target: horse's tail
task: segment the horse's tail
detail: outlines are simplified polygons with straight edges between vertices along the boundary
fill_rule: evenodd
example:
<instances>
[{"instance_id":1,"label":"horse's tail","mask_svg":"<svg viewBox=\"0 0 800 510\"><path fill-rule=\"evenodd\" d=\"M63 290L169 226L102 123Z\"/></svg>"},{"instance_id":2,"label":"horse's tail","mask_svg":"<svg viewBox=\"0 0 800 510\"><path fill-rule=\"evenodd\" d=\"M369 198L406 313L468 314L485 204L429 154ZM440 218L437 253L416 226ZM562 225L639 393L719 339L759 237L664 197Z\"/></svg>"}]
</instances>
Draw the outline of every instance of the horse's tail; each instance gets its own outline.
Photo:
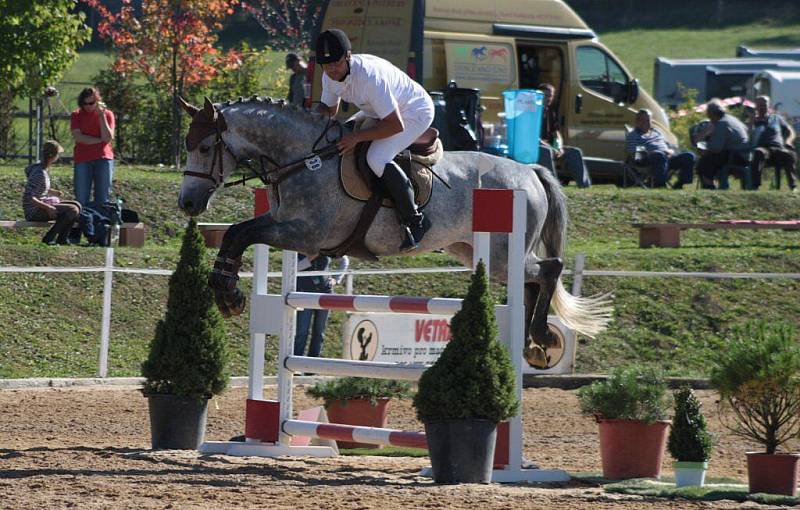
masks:
<instances>
[{"instance_id":1,"label":"horse's tail","mask_svg":"<svg viewBox=\"0 0 800 510\"><path fill-rule=\"evenodd\" d=\"M613 310L610 295L606 294L589 297L572 296L565 288L560 275L551 301L554 310L567 327L592 338L604 330L611 319ZM562 257L564 252L568 219L568 213L566 203L566 198L555 176L548 170L535 164L533 167L543 185L548 201L548 209L541 235L540 242L543 257Z\"/></svg>"}]
</instances>

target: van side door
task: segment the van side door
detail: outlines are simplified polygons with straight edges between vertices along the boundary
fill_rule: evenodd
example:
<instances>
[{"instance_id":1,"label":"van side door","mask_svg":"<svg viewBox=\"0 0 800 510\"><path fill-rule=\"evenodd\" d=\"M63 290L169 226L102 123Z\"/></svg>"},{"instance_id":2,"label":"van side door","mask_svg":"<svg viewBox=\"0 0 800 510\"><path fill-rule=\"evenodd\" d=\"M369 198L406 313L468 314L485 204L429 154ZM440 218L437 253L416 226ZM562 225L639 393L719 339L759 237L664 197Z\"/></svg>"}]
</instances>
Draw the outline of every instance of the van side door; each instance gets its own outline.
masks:
<instances>
[{"instance_id":1,"label":"van side door","mask_svg":"<svg viewBox=\"0 0 800 510\"><path fill-rule=\"evenodd\" d=\"M566 128L562 134L566 136L567 144L582 148L585 156L618 160L624 159L625 125L633 126L635 111L628 106L630 75L607 50L593 41L579 42L570 45L572 52L571 94L566 99L568 104Z\"/></svg>"}]
</instances>

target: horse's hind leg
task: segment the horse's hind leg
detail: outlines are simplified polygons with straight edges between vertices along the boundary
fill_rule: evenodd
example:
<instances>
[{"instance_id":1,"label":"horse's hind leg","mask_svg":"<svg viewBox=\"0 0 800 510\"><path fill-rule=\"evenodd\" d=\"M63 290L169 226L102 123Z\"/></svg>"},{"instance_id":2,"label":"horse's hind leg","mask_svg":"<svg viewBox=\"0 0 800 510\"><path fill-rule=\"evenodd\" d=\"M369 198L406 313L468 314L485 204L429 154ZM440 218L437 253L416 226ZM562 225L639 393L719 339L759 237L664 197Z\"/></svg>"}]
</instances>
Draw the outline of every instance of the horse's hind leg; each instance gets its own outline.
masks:
<instances>
[{"instance_id":1,"label":"horse's hind leg","mask_svg":"<svg viewBox=\"0 0 800 510\"><path fill-rule=\"evenodd\" d=\"M559 257L536 261L539 270L535 282L526 282L525 287L526 323L528 327L528 333L534 344L525 347L525 356L529 363L535 366L543 368L548 366L547 348L558 346L558 338L549 328L547 318L552 297L555 291L558 280L563 268L563 262Z\"/></svg>"}]
</instances>

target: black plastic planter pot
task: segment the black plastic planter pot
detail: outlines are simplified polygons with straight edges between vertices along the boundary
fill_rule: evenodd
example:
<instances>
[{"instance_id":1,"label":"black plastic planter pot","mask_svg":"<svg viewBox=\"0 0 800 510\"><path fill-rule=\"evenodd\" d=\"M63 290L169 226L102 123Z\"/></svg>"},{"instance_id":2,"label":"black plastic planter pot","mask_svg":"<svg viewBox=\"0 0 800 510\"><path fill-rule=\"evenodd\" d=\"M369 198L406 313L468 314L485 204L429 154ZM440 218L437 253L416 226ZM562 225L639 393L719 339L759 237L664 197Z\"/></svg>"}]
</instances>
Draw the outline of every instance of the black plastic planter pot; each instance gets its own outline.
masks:
<instances>
[{"instance_id":1,"label":"black plastic planter pot","mask_svg":"<svg viewBox=\"0 0 800 510\"><path fill-rule=\"evenodd\" d=\"M426 436L432 467L434 482L443 484L464 483L487 483L491 482L496 439L497 424L487 420L448 420L425 423Z\"/></svg>"},{"instance_id":2,"label":"black plastic planter pot","mask_svg":"<svg viewBox=\"0 0 800 510\"><path fill-rule=\"evenodd\" d=\"M206 424L208 399L199 400L193 397L169 395L148 395L151 432L151 444L153 449L198 449L203 442Z\"/></svg>"}]
</instances>

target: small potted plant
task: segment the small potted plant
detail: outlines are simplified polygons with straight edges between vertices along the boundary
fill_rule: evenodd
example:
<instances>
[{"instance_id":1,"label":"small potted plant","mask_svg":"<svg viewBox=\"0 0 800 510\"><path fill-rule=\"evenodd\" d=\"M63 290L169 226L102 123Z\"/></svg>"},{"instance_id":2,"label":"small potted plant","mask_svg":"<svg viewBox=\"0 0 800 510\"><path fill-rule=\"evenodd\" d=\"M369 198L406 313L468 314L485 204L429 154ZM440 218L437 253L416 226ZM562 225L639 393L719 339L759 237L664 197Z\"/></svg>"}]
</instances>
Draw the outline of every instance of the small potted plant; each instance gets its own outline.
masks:
<instances>
[{"instance_id":1,"label":"small potted plant","mask_svg":"<svg viewBox=\"0 0 800 510\"><path fill-rule=\"evenodd\" d=\"M343 377L315 384L306 389L306 394L311 397L324 400L325 409L330 422L344 424L386 428L388 405L392 398L404 399L411 396L411 387L409 383L399 381L352 377ZM353 442L336 441L339 448L377 448L380 446Z\"/></svg>"},{"instance_id":2,"label":"small potted plant","mask_svg":"<svg viewBox=\"0 0 800 510\"><path fill-rule=\"evenodd\" d=\"M582 412L595 418L598 422L603 476L608 479L649 478L660 478L661 466L670 422L665 419L669 405L666 382L658 370L635 368L615 368L607 379L595 382L578 390L578 395Z\"/></svg>"},{"instance_id":3,"label":"small potted plant","mask_svg":"<svg viewBox=\"0 0 800 510\"><path fill-rule=\"evenodd\" d=\"M714 438L712 434L708 432L705 418L701 411L701 404L690 387L684 386L674 392L675 412L673 419L668 441L668 450L675 461L673 465L677 487L692 486L703 486L711 450L713 446Z\"/></svg>"},{"instance_id":4,"label":"small potted plant","mask_svg":"<svg viewBox=\"0 0 800 510\"><path fill-rule=\"evenodd\" d=\"M228 381L226 370L227 357L224 324L215 304L212 291L207 284L208 276L205 246L194 219L190 219L185 232L177 268L170 278L166 314L157 324L154 336L150 343L148 358L142 365L142 373L146 380L142 390L149 402L152 448L157 449L196 449L203 443L208 400L225 389Z\"/></svg>"},{"instance_id":5,"label":"small potted plant","mask_svg":"<svg viewBox=\"0 0 800 510\"><path fill-rule=\"evenodd\" d=\"M764 446L764 452L747 452L749 489L751 493L761 492L796 496L800 463L800 454L777 451L800 432L800 343L793 327L786 323L769 324L760 320L734 329L725 349L720 351L711 375L711 383L720 393L720 413L723 424L736 435L752 440Z\"/></svg>"},{"instance_id":6,"label":"small potted plant","mask_svg":"<svg viewBox=\"0 0 800 510\"><path fill-rule=\"evenodd\" d=\"M497 428L497 424L516 415L520 405L516 391L515 374L507 348L497 341L497 326L485 266L479 262L460 311L451 319L451 339L436 363L422 375L414 402L419 420L424 423L434 479L438 483L491 482Z\"/></svg>"}]
</instances>

